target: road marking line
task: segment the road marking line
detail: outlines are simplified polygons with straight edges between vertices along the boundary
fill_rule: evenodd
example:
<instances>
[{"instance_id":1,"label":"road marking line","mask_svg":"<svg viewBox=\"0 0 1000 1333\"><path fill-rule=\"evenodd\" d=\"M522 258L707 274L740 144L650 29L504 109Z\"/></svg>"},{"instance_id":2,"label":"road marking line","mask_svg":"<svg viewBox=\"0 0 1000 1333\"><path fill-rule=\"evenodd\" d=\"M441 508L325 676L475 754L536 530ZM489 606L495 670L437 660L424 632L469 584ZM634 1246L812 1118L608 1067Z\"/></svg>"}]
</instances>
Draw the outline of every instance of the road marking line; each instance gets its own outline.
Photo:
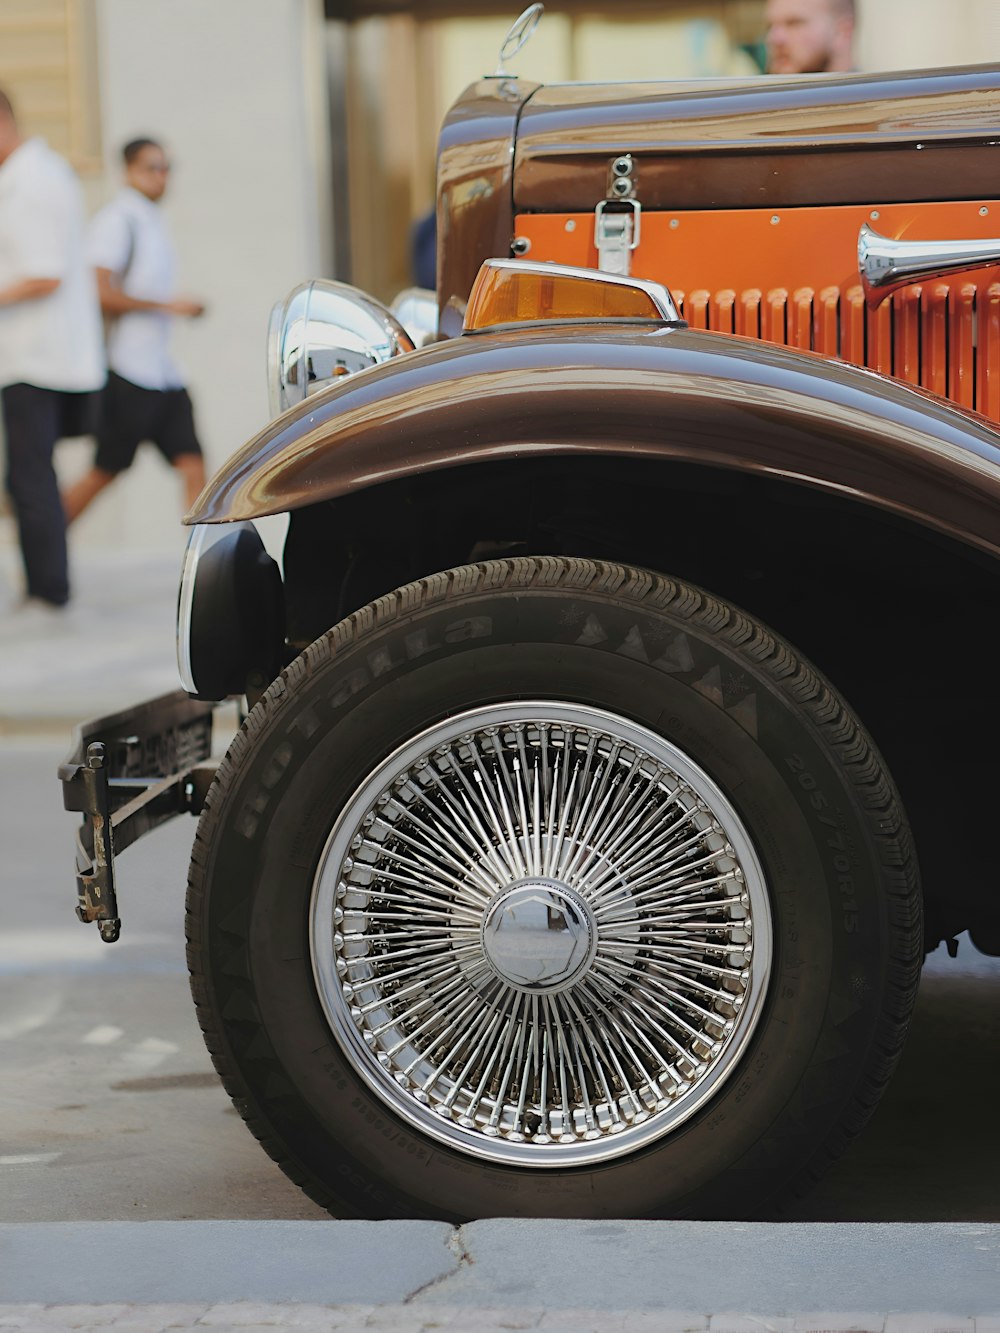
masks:
<instances>
[{"instance_id":1,"label":"road marking line","mask_svg":"<svg viewBox=\"0 0 1000 1333\"><path fill-rule=\"evenodd\" d=\"M51 1153L25 1154L4 1155L0 1157L0 1166L18 1166L32 1164L43 1164L51 1162L62 1156L62 1152L53 1152Z\"/></svg>"},{"instance_id":2,"label":"road marking line","mask_svg":"<svg viewBox=\"0 0 1000 1333\"><path fill-rule=\"evenodd\" d=\"M180 1049L177 1044L154 1037L150 1037L143 1040L122 1055L122 1062L131 1069L147 1071L159 1065L170 1056L177 1053Z\"/></svg>"},{"instance_id":3,"label":"road marking line","mask_svg":"<svg viewBox=\"0 0 1000 1333\"><path fill-rule=\"evenodd\" d=\"M10 1017L0 1020L0 1041L12 1040L28 1034L46 1025L59 1013L62 1003L62 995L57 992L44 998L41 1002Z\"/></svg>"},{"instance_id":4,"label":"road marking line","mask_svg":"<svg viewBox=\"0 0 1000 1333\"><path fill-rule=\"evenodd\" d=\"M82 1043L102 1046L111 1044L124 1035L123 1029L110 1025L101 1025L92 1029L81 1039Z\"/></svg>"}]
</instances>

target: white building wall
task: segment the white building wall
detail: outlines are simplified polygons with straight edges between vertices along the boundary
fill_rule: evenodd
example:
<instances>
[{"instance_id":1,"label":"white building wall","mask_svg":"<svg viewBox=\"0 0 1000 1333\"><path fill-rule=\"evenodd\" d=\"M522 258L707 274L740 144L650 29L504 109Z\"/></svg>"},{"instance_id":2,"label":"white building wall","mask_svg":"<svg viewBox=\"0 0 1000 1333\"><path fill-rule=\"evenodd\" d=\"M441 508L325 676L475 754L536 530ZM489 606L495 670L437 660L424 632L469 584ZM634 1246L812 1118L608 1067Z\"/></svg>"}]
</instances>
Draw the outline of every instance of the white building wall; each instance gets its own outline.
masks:
<instances>
[{"instance_id":1,"label":"white building wall","mask_svg":"<svg viewBox=\"0 0 1000 1333\"><path fill-rule=\"evenodd\" d=\"M101 123L107 166L103 177L87 184L89 203L95 209L118 188L120 145L143 133L163 140L175 167L163 205L178 249L181 292L204 299L208 312L196 321L177 321L174 344L187 373L210 472L266 422L265 337L269 307L302 278L328 273L330 256L322 5L315 0L98 0ZM175 475L148 445L132 470L99 498L71 532L72 542L137 547L183 546L186 534L179 526L180 498ZM67 480L89 463L90 447L82 442L63 446L59 469Z\"/></svg>"},{"instance_id":2,"label":"white building wall","mask_svg":"<svg viewBox=\"0 0 1000 1333\"><path fill-rule=\"evenodd\" d=\"M950 0L946 5L940 0L858 0L858 48L860 67L866 71L893 70L945 65L1000 62L1000 9L995 0Z\"/></svg>"}]
</instances>

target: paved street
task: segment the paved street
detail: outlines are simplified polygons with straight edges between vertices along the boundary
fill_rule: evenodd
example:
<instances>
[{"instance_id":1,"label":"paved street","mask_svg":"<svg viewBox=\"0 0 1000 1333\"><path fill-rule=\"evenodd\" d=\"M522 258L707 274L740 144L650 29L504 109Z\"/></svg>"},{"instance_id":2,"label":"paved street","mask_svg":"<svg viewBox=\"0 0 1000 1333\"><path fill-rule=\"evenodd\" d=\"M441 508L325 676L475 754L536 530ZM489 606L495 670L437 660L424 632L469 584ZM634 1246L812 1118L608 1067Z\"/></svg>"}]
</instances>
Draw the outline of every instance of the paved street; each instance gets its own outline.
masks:
<instances>
[{"instance_id":1,"label":"paved street","mask_svg":"<svg viewBox=\"0 0 1000 1333\"><path fill-rule=\"evenodd\" d=\"M177 820L128 851L121 859L122 941L110 946L75 920L71 846L74 818L63 812L55 771L66 747L58 737L17 737L0 742L0 758L13 799L3 803L1 843L10 850L2 870L5 926L0 945L0 1043L8 1076L0 1093L2 1125L0 1221L41 1221L113 1218L261 1217L312 1218L324 1216L272 1165L235 1114L211 1066L195 1022L184 965L183 906L186 860L195 820ZM12 899L26 892L23 907Z\"/></svg>"},{"instance_id":2,"label":"paved street","mask_svg":"<svg viewBox=\"0 0 1000 1333\"><path fill-rule=\"evenodd\" d=\"M127 851L120 861L123 938L112 946L75 920L71 846L74 818L61 810L55 771L66 747L59 735L0 738L6 798L0 808L0 843L6 851L0 872L5 927L0 940L0 1042L7 1074L0 1096L2 1135L0 1222L149 1218L316 1218L324 1215L274 1167L235 1115L213 1072L193 1016L183 957L183 896L193 819L177 819ZM790 1215L802 1220L1000 1220L1000 1171L996 1151L996 1107L1000 1102L1000 1062L982 1055L1000 1049L1000 960L985 959L963 941L957 961L940 951L930 958L904 1063L862 1141Z\"/></svg>"}]
</instances>

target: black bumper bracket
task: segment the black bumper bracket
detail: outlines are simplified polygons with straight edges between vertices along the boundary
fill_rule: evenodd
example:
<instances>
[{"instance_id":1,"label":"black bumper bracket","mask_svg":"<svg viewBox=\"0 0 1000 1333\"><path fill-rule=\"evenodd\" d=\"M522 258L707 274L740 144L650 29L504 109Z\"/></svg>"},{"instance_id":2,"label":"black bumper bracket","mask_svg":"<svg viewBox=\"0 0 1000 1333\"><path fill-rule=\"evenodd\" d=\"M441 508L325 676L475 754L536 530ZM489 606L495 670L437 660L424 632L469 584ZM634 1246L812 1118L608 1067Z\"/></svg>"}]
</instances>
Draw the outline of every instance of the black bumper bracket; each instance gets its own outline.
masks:
<instances>
[{"instance_id":1,"label":"black bumper bracket","mask_svg":"<svg viewBox=\"0 0 1000 1333\"><path fill-rule=\"evenodd\" d=\"M154 828L183 813L199 814L215 768L211 761L213 705L193 700L180 690L122 712L86 722L75 730L73 750L59 769L65 808L84 815L77 837L77 915L82 922L97 922L102 939L110 944L119 938L121 926L116 893L115 856Z\"/></svg>"}]
</instances>

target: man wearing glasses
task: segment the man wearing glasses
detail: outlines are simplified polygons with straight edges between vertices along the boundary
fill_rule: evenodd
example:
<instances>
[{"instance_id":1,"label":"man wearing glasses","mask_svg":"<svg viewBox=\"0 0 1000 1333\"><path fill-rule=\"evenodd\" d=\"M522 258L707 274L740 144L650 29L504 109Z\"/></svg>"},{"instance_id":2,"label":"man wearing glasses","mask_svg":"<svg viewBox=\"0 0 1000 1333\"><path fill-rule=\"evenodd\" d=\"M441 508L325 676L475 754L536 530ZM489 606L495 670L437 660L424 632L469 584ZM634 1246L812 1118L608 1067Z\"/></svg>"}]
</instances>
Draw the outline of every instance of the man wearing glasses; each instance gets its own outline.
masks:
<instances>
[{"instance_id":1,"label":"man wearing glasses","mask_svg":"<svg viewBox=\"0 0 1000 1333\"><path fill-rule=\"evenodd\" d=\"M139 138L124 146L125 187L92 219L88 236L88 255L94 267L106 325L109 374L103 397L94 466L63 496L67 523L72 522L101 491L131 465L140 442L152 441L183 480L185 507L190 508L205 483L204 463L193 420L191 400L170 349L171 324L175 318L195 318L204 312L201 302L176 296L174 247L159 202L165 192L170 168L163 146L150 138Z\"/></svg>"}]
</instances>

